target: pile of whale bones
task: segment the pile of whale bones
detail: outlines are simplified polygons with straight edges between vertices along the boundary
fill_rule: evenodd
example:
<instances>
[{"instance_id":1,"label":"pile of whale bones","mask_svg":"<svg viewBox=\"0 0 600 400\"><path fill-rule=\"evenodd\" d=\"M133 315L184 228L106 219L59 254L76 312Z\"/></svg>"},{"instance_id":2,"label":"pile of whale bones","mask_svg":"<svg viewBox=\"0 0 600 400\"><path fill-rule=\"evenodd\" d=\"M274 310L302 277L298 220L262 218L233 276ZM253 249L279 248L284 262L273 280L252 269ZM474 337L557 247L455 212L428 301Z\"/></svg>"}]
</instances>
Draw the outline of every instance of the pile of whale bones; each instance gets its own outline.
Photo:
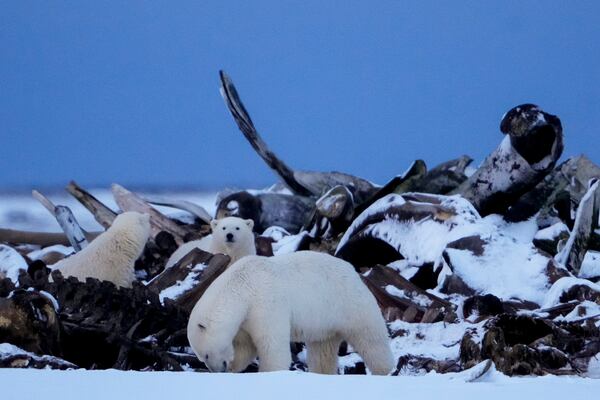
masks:
<instances>
[{"instance_id":1,"label":"pile of whale bones","mask_svg":"<svg viewBox=\"0 0 600 400\"><path fill-rule=\"evenodd\" d=\"M331 254L350 263L375 298L389 330L395 361L394 375L461 371L469 368L496 369L508 375L551 374L585 375L600 351L600 271L599 186L600 168L583 155L570 158L557 165L563 150L563 132L559 118L530 103L511 108L501 119L502 140L477 169L471 166L472 159L465 155L430 169L418 159L405 172L381 186L348 174L294 170L272 152L258 133L229 76L220 71L221 93L235 122L255 151L280 178L282 182L262 191L228 191L218 194L216 216L188 201L136 194L117 184L111 187L119 211L111 209L73 181L66 189L108 230L121 213L136 212L149 216L149 237L135 257L135 275L129 285L117 285L100 279L71 276L47 267L71 258L100 242L101 232L84 232L68 206L56 205L36 190L33 194L56 219L65 233L44 233L0 228L0 367L119 369L206 371L203 361L196 357L187 340L186 328L191 310L213 282L230 264L230 255L190 246L175 259L171 256L182 245L207 237L220 221L234 216L246 220L254 233L255 253L266 257L308 250ZM339 349L338 373L366 373L365 365L346 342ZM290 343L293 369L306 370L306 352L303 343ZM154 205L182 210L190 216L184 220L161 213ZM256 359L245 371L257 371Z\"/></svg>"}]
</instances>

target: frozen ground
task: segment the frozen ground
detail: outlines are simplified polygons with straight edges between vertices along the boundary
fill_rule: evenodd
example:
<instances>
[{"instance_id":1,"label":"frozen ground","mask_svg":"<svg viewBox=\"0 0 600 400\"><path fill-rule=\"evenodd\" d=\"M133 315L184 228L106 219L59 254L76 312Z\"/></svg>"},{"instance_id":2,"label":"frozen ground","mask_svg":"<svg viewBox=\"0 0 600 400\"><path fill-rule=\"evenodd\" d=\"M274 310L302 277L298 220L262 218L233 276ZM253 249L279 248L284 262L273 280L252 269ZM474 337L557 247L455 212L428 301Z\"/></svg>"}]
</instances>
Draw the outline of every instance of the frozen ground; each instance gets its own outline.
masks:
<instances>
[{"instance_id":1,"label":"frozen ground","mask_svg":"<svg viewBox=\"0 0 600 400\"><path fill-rule=\"evenodd\" d=\"M471 375L469 370L459 374L430 374L418 377L382 377L353 375L343 376L327 376L296 372L284 372L253 374L215 374L184 372L125 372L113 370L101 371L50 371L7 369L0 370L1 398L9 400L18 399L70 400L121 399L217 399L221 400L232 399L301 399L305 400L318 399L378 399L484 399L488 400L503 399L570 399L587 398L600 391L600 380L580 378L548 376L535 378L508 378L495 371L491 370L477 382L468 382Z\"/></svg>"}]
</instances>

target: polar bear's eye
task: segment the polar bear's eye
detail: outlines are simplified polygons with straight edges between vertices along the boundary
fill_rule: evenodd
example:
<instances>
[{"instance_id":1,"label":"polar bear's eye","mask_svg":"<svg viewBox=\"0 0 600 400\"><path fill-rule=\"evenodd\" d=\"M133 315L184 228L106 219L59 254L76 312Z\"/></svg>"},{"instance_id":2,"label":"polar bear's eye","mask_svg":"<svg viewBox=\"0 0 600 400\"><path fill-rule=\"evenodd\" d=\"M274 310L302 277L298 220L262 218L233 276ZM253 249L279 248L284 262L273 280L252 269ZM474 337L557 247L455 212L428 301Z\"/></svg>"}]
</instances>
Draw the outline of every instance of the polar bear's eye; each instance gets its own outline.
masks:
<instances>
[{"instance_id":1,"label":"polar bear's eye","mask_svg":"<svg viewBox=\"0 0 600 400\"><path fill-rule=\"evenodd\" d=\"M198 327L203 330L206 329L204 325L200 324L198 324Z\"/></svg>"},{"instance_id":2,"label":"polar bear's eye","mask_svg":"<svg viewBox=\"0 0 600 400\"><path fill-rule=\"evenodd\" d=\"M235 227L237 228L235 229L239 231L241 229L239 227Z\"/></svg>"},{"instance_id":3,"label":"polar bear's eye","mask_svg":"<svg viewBox=\"0 0 600 400\"><path fill-rule=\"evenodd\" d=\"M221 229L226 230L226 228L224 227Z\"/></svg>"}]
</instances>

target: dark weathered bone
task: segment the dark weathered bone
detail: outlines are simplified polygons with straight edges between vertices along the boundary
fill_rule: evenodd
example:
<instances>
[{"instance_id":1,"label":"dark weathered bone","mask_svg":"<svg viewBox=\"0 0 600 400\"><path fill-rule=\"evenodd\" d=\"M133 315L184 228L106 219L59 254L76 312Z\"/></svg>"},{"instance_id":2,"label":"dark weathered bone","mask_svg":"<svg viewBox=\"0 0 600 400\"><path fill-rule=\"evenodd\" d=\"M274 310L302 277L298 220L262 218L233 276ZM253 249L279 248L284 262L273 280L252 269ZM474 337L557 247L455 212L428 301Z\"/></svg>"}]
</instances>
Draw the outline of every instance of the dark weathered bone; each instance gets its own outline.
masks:
<instances>
[{"instance_id":1,"label":"dark weathered bone","mask_svg":"<svg viewBox=\"0 0 600 400\"><path fill-rule=\"evenodd\" d=\"M508 221L520 221L525 220L539 212L537 219L539 227L545 227L562 220L567 226L572 227L571 210L571 202L578 204L587 191L589 181L594 178L600 178L600 168L585 156L570 157L558 166L550 173L532 190L524 194L507 212L505 216Z\"/></svg>"},{"instance_id":2,"label":"dark weathered bone","mask_svg":"<svg viewBox=\"0 0 600 400\"><path fill-rule=\"evenodd\" d=\"M336 232L343 232L349 225L354 215L354 200L350 191L345 186L339 185L334 187L316 201L316 210L319 215L327 219Z\"/></svg>"},{"instance_id":3,"label":"dark weathered bone","mask_svg":"<svg viewBox=\"0 0 600 400\"><path fill-rule=\"evenodd\" d=\"M356 205L355 216L359 215L376 201L392 193L404 193L410 191L414 184L422 178L427 172L427 166L423 160L418 159L412 163L408 170L402 175L397 176L393 178L366 200Z\"/></svg>"},{"instance_id":4,"label":"dark weathered bone","mask_svg":"<svg viewBox=\"0 0 600 400\"><path fill-rule=\"evenodd\" d=\"M600 201L600 181L595 181L581 201L578 207L574 226L565 246L559 253L556 258L558 262L565 266L576 274L578 274L586 252L591 235L598 226L598 220Z\"/></svg>"},{"instance_id":5,"label":"dark weathered bone","mask_svg":"<svg viewBox=\"0 0 600 400\"><path fill-rule=\"evenodd\" d=\"M507 135L496 150L490 154L476 172L452 193L460 194L471 202L482 215L494 213L502 213L522 195L539 183L555 165L563 150L563 142L562 127L558 117L544 112L539 107L529 104L525 104L512 109L503 117L500 128L503 133Z\"/></svg>"},{"instance_id":6,"label":"dark weathered bone","mask_svg":"<svg viewBox=\"0 0 600 400\"><path fill-rule=\"evenodd\" d=\"M367 272L362 278L377 300L386 318L390 321L399 318L408 322L422 322L427 323L436 322L442 320L447 313L453 313L454 307L451 303L436 296L431 294L415 285L390 268L385 266L378 265ZM386 290L388 286L395 287L393 291Z\"/></svg>"},{"instance_id":7,"label":"dark weathered bone","mask_svg":"<svg viewBox=\"0 0 600 400\"><path fill-rule=\"evenodd\" d=\"M313 199L308 197L302 196L267 192L254 195L244 191L229 194L220 200L217 206L216 218L221 218L230 216L234 216L245 219L252 219L254 222L254 231L261 233L270 226L278 226L283 228L293 234L298 233L308 222L314 211L315 203Z\"/></svg>"},{"instance_id":8,"label":"dark weathered bone","mask_svg":"<svg viewBox=\"0 0 600 400\"><path fill-rule=\"evenodd\" d=\"M77 253L88 245L88 243L83 230L80 226L72 212L68 207L60 205L56 206L47 198L37 191L35 189L32 193L33 197L37 199L56 219L68 239L70 244Z\"/></svg>"},{"instance_id":9,"label":"dark weathered bone","mask_svg":"<svg viewBox=\"0 0 600 400\"><path fill-rule=\"evenodd\" d=\"M60 347L60 322L53 305L49 298L37 292L21 290L17 290L8 298L0 298L0 340L17 346L24 350L35 353L61 356Z\"/></svg>"},{"instance_id":10,"label":"dark weathered bone","mask_svg":"<svg viewBox=\"0 0 600 400\"><path fill-rule=\"evenodd\" d=\"M117 213L112 210L82 188L75 182L73 180L67 185L66 190L80 202L94 217L97 222L106 229L109 228L116 217Z\"/></svg>"},{"instance_id":11,"label":"dark weathered bone","mask_svg":"<svg viewBox=\"0 0 600 400\"><path fill-rule=\"evenodd\" d=\"M442 163L430 170L421 178L414 181L408 191L438 194L447 194L458 187L469 178L465 175L465 168L474 160L469 157L464 155L459 158Z\"/></svg>"},{"instance_id":12,"label":"dark weathered bone","mask_svg":"<svg viewBox=\"0 0 600 400\"><path fill-rule=\"evenodd\" d=\"M501 314L485 322L484 328L485 332L482 343L477 343L473 338L471 332L466 333L461 343L460 354L461 365L465 368L472 366L486 359L491 359L498 370L508 375L544 375L548 373L559 374L578 374L586 371L576 359L580 358L589 357L599 351L597 346L599 331L597 327L593 324L582 326L580 321L558 324L546 319L523 315L515 315Z\"/></svg>"}]
</instances>

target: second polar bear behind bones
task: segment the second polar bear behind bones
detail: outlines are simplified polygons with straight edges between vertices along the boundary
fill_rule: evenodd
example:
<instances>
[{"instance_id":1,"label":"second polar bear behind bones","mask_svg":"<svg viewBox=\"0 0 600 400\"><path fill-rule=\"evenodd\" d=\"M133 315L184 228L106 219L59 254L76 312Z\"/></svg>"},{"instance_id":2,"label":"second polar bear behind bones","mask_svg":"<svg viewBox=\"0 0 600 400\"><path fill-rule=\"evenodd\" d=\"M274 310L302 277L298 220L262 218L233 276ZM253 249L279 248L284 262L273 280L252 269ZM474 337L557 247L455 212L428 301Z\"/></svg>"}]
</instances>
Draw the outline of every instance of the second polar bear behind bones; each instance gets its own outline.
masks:
<instances>
[{"instance_id":1,"label":"second polar bear behind bones","mask_svg":"<svg viewBox=\"0 0 600 400\"><path fill-rule=\"evenodd\" d=\"M254 223L250 218L245 220L237 217L227 217L211 221L212 234L201 239L188 242L180 246L171 256L167 262L166 268L172 267L186 255L195 248L214 254L218 253L228 255L231 260L229 266L244 256L252 255L256 255L256 251L255 240L253 231Z\"/></svg>"}]
</instances>

